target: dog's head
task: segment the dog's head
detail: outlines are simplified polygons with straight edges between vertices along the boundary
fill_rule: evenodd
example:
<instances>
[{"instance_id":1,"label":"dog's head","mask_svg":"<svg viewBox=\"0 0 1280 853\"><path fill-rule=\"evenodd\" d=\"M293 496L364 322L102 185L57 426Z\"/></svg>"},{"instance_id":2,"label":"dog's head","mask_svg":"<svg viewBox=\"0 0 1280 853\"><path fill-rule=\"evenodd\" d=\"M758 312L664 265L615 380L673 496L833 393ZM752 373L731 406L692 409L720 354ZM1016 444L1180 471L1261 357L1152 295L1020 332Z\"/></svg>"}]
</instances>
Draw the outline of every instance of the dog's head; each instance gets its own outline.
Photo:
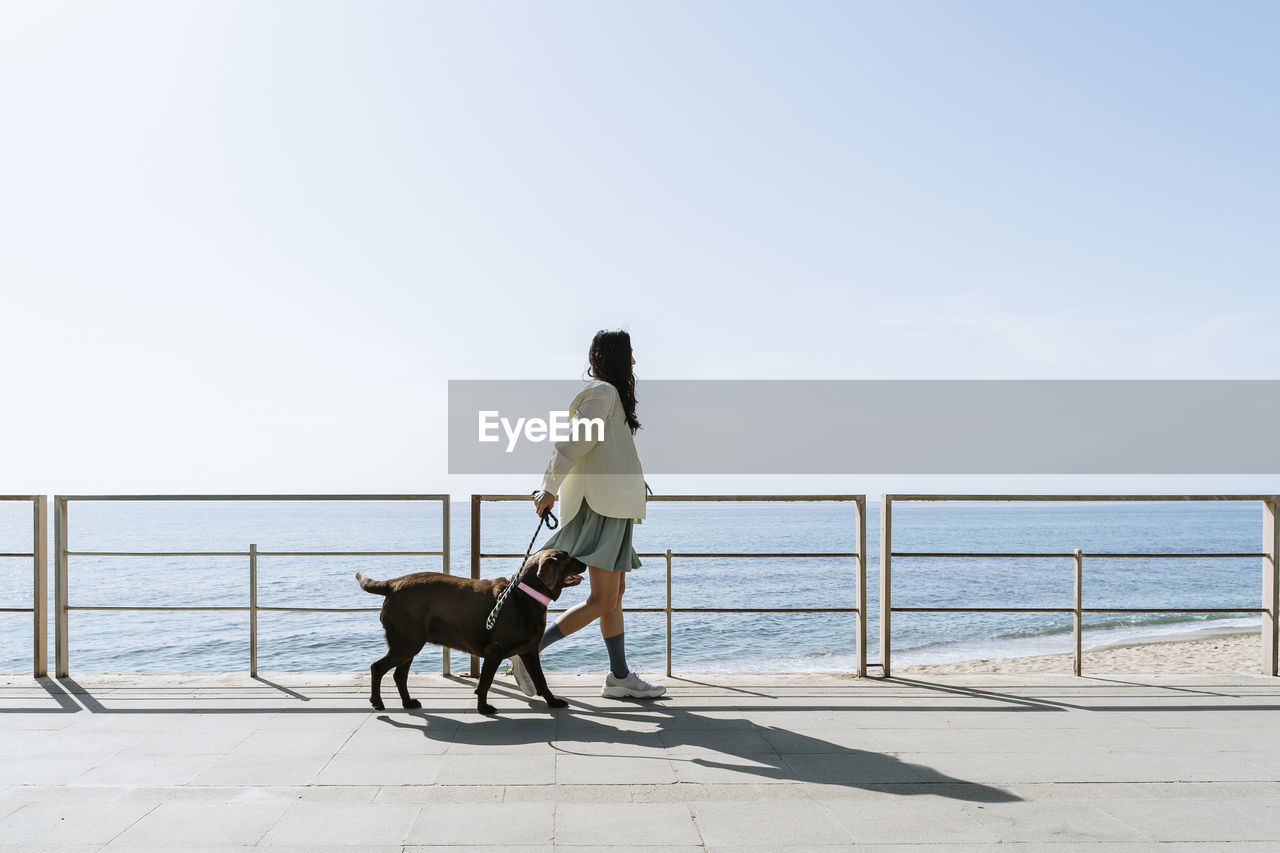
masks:
<instances>
[{"instance_id":1,"label":"dog's head","mask_svg":"<svg viewBox=\"0 0 1280 853\"><path fill-rule=\"evenodd\" d=\"M581 583L586 566L583 562L571 556L564 550L548 549L537 552L530 556L526 571L534 574L550 593L552 600L557 599L564 587L574 586Z\"/></svg>"}]
</instances>

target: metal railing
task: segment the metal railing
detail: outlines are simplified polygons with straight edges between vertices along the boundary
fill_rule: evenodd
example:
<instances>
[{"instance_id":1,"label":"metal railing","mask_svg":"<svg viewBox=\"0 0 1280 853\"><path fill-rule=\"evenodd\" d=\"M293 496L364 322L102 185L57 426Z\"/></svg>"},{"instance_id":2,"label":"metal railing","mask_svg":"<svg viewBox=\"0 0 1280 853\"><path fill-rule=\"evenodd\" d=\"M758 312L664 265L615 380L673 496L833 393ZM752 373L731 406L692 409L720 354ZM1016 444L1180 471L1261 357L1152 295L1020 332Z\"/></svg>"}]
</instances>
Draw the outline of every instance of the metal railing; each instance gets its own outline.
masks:
<instances>
[{"instance_id":1,"label":"metal railing","mask_svg":"<svg viewBox=\"0 0 1280 853\"><path fill-rule=\"evenodd\" d=\"M250 675L257 676L257 616L259 612L379 612L379 607L344 608L340 607L266 607L257 604L257 563L259 557L336 556L441 556L445 573L450 571L450 504L448 494L426 495L91 495L55 496L55 614L56 677L63 678L69 675L69 612L73 610L88 611L229 611L248 612L250 623ZM437 551L261 551L252 543L246 551L82 551L69 549L68 526L68 506L72 502L105 501L151 502L192 501L236 501L240 502L299 501L355 502L372 501L397 502L414 501L440 501L442 508L442 549ZM249 605L185 605L139 606L73 605L69 603L68 558L83 556L110 557L242 557L248 559ZM447 648L444 653L444 672L448 675L450 661Z\"/></svg>"},{"instance_id":2,"label":"metal railing","mask_svg":"<svg viewBox=\"0 0 1280 853\"><path fill-rule=\"evenodd\" d=\"M896 494L882 495L880 557L880 665L883 677L890 675L892 613L1056 613L1073 615L1073 674L1082 675L1083 614L1093 613L1214 613L1261 614L1262 673L1275 676L1280 658L1280 565L1280 523L1276 520L1280 497L1268 495L986 495ZM1071 552L907 552L892 550L893 504L905 502L1013 502L1017 501L1094 502L1148 501L1254 501L1263 503L1263 549L1259 552L1232 553L1214 552L1189 553L1181 552L1085 552L1078 548ZM892 564L894 558L946 558L1073 559L1074 600L1071 607L892 607ZM1262 558L1262 605L1255 608L1159 608L1083 607L1083 558L1100 559Z\"/></svg>"},{"instance_id":3,"label":"metal railing","mask_svg":"<svg viewBox=\"0 0 1280 853\"><path fill-rule=\"evenodd\" d=\"M666 675L672 676L672 614L696 613L855 613L856 675L866 675L866 497L861 495L655 495L647 499L651 502L853 502L856 508L855 551L849 552L677 552L670 551L639 553L641 557L665 559L666 579L665 607L623 607L623 613L664 613L666 625ZM701 559L706 558L855 558L855 607L787 608L677 607L673 604L672 581L672 564L674 559ZM482 503L489 502L531 501L528 495L473 495L471 499L471 578L480 578L481 560L494 558L517 559L524 557L523 553L488 553L482 551ZM480 669L478 659L473 655L470 660L471 676L475 677ZM552 608L548 613L559 613L565 610Z\"/></svg>"},{"instance_id":4,"label":"metal railing","mask_svg":"<svg viewBox=\"0 0 1280 853\"><path fill-rule=\"evenodd\" d=\"M46 676L47 670L47 497L43 495L22 495L18 496L0 496L0 501L13 502L30 502L32 506L32 523L33 543L31 552L0 552L0 558L31 558L33 579L33 606L25 608L0 607L0 613L31 613L33 618L33 676L38 677Z\"/></svg>"}]
</instances>

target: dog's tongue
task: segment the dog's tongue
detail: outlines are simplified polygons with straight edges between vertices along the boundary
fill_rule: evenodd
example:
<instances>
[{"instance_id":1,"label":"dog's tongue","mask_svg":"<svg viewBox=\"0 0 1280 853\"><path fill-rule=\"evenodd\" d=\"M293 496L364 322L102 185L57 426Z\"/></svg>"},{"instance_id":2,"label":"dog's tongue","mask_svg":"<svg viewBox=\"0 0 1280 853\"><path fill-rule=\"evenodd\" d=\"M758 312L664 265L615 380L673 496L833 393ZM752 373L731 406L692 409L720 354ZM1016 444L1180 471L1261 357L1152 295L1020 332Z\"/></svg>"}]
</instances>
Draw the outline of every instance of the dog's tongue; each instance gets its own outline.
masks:
<instances>
[{"instance_id":1,"label":"dog's tongue","mask_svg":"<svg viewBox=\"0 0 1280 853\"><path fill-rule=\"evenodd\" d=\"M583 579L581 575L570 575L565 577L564 582L564 586L577 586Z\"/></svg>"}]
</instances>

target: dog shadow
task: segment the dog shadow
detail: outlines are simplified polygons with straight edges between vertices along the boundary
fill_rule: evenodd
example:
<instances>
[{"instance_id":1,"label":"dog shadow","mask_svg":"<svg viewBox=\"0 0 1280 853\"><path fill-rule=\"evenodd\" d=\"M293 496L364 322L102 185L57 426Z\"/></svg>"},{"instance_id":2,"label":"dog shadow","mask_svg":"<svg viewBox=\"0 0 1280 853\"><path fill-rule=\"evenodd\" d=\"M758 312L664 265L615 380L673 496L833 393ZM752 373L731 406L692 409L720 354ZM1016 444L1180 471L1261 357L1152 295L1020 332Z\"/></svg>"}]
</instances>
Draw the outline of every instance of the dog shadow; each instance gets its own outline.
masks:
<instances>
[{"instance_id":1,"label":"dog shadow","mask_svg":"<svg viewBox=\"0 0 1280 853\"><path fill-rule=\"evenodd\" d=\"M1023 799L1000 788L953 777L925 765L904 761L892 755L844 746L807 734L777 726L759 725L745 719L724 719L652 701L638 703L645 711L594 709L599 716L584 715L582 707L532 719L510 718L464 722L418 710L407 712L413 723L382 713L377 720L438 742L501 747L546 742L558 753L600 757L654 758L697 766L688 781L721 782L739 780L743 774L766 780L833 785L907 795L928 794L977 803L1017 802Z\"/></svg>"}]
</instances>

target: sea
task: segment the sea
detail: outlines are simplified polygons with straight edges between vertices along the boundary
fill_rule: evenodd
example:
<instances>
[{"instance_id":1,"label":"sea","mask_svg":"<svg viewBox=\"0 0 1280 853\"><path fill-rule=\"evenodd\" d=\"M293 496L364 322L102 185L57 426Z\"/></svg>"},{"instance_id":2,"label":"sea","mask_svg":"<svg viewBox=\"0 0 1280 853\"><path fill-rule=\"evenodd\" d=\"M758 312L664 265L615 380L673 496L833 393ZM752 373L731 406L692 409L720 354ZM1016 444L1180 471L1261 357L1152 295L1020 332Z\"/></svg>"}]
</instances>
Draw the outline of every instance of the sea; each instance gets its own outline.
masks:
<instances>
[{"instance_id":1,"label":"sea","mask_svg":"<svg viewBox=\"0 0 1280 853\"><path fill-rule=\"evenodd\" d=\"M439 551L443 537L440 503L375 501L113 502L74 501L67 516L71 551L247 551L252 542L261 551ZM894 504L894 552L1259 552L1263 511L1257 502L930 502ZM357 613L259 612L259 671L364 671L385 649L376 609L382 601L357 587L355 571L380 579L442 568L440 556L259 556L258 606L373 608ZM249 614L243 611L72 611L69 615L69 666L79 672L249 671ZM856 546L857 507L851 502L652 502L633 539L638 552L853 552ZM853 672L856 666L856 615L687 613L672 616L672 659L675 672ZM854 607L857 600L853 557L796 558L684 557L673 559L672 602L675 607ZM245 556L142 557L82 555L68 557L69 603L74 606L247 606L250 567ZM896 607L1071 607L1073 592L1072 559L893 558L893 602ZM1083 586L1085 607L1249 608L1260 604L1260 558L1109 559L1085 557ZM1071 614L894 613L892 640L894 666L1071 651ZM1093 614L1085 616L1085 647L1173 635L1258 628L1257 615L1209 614ZM530 502L483 504L481 552L523 554L538 523ZM642 673L660 675L666 666L665 614L626 614L628 661ZM557 672L602 672L608 659L594 624L545 651L544 667ZM0 672L30 672L32 652L31 614L0 612ZM867 631L869 660L879 656L879 504L871 500L867 514ZM625 607L663 607L667 596L664 558L642 557L644 565L627 576ZM31 558L0 557L0 608L32 606ZM0 502L0 553L31 548L31 505ZM453 502L450 557L453 573L470 574L470 504ZM482 577L510 576L519 566L519 557L482 559ZM441 671L442 653L429 645L414 662L416 671ZM50 546L50 670L53 665L53 552ZM586 597L586 584L565 591L559 604L573 605ZM454 671L465 671L466 656L453 654Z\"/></svg>"}]
</instances>

